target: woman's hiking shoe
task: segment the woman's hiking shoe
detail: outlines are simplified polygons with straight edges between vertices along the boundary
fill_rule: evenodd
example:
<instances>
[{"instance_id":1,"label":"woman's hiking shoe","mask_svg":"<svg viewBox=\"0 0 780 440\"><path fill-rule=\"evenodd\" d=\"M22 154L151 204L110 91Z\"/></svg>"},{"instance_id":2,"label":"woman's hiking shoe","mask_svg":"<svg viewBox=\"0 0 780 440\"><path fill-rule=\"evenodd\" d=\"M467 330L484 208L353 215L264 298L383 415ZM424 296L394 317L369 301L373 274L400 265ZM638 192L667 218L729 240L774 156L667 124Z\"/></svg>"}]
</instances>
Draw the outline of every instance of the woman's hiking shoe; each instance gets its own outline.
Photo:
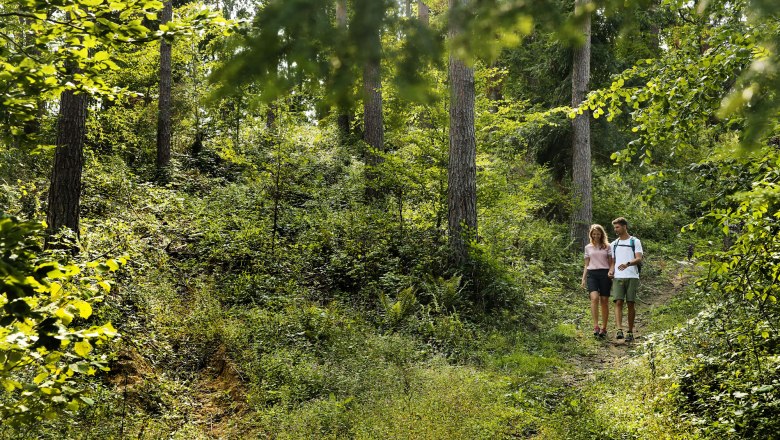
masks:
<instances>
[{"instance_id":1,"label":"woman's hiking shoe","mask_svg":"<svg viewBox=\"0 0 780 440\"><path fill-rule=\"evenodd\" d=\"M634 337L632 332L630 331L628 332L627 333L625 339L626 342L630 342L634 341Z\"/></svg>"},{"instance_id":2,"label":"woman's hiking shoe","mask_svg":"<svg viewBox=\"0 0 780 440\"><path fill-rule=\"evenodd\" d=\"M607 333L606 329L602 329L598 335L601 339L605 339L607 335Z\"/></svg>"},{"instance_id":3,"label":"woman's hiking shoe","mask_svg":"<svg viewBox=\"0 0 780 440\"><path fill-rule=\"evenodd\" d=\"M594 326L593 335L596 337L598 337L600 333L600 329L599 326Z\"/></svg>"},{"instance_id":4,"label":"woman's hiking shoe","mask_svg":"<svg viewBox=\"0 0 780 440\"><path fill-rule=\"evenodd\" d=\"M618 329L616 335L616 339L623 339L624 337L624 335L622 329Z\"/></svg>"}]
</instances>

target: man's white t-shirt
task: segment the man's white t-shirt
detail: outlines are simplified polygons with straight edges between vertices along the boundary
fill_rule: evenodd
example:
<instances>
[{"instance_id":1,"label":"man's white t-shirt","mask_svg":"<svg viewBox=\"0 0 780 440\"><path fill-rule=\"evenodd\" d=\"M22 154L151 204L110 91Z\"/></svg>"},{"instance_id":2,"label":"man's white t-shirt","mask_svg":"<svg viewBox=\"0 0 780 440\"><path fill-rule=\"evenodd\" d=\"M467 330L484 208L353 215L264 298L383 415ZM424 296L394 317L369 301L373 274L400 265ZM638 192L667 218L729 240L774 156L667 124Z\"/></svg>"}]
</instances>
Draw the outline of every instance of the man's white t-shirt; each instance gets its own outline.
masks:
<instances>
[{"instance_id":1,"label":"man's white t-shirt","mask_svg":"<svg viewBox=\"0 0 780 440\"><path fill-rule=\"evenodd\" d=\"M625 240L617 239L610 244L611 250L614 250L614 255L615 265L614 278L639 278L639 273L638 268L634 265L628 267L622 271L618 269L619 265L627 263L635 258L635 256L632 252L631 244L631 240L633 237L634 243L634 248L633 252L643 254L643 251L641 243L639 239L631 236L630 238Z\"/></svg>"}]
</instances>

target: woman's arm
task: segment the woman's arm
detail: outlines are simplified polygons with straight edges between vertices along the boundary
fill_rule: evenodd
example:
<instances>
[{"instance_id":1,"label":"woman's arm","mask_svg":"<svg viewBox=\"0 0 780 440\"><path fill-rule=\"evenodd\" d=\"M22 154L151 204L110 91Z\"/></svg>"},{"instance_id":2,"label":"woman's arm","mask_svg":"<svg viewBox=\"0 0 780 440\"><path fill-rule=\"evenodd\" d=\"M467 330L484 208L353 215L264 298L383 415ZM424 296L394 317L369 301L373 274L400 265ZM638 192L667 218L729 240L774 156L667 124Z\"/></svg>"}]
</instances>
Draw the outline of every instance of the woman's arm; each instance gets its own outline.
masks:
<instances>
[{"instance_id":1,"label":"woman's arm","mask_svg":"<svg viewBox=\"0 0 780 440\"><path fill-rule=\"evenodd\" d=\"M585 257L584 261L584 265L582 277L581 284L582 287L587 289L586 281L587 273L587 268L589 264L590 259L589 257Z\"/></svg>"}]
</instances>

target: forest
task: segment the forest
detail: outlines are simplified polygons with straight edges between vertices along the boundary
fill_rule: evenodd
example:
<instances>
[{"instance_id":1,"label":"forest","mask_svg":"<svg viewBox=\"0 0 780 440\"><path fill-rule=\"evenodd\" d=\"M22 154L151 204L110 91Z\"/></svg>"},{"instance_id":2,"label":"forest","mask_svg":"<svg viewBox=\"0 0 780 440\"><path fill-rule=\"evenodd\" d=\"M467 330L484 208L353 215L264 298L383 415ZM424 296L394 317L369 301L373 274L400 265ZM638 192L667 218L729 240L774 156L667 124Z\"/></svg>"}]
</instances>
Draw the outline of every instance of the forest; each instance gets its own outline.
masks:
<instances>
[{"instance_id":1,"label":"forest","mask_svg":"<svg viewBox=\"0 0 780 440\"><path fill-rule=\"evenodd\" d=\"M0 439L744 439L780 439L780 2L761 0L0 0ZM597 319L599 292L588 283L593 224L603 225L612 258L612 300L600 296L608 316ZM640 277L635 299L615 300L618 272L624 266ZM630 236L631 260L622 265L617 248Z\"/></svg>"}]
</instances>

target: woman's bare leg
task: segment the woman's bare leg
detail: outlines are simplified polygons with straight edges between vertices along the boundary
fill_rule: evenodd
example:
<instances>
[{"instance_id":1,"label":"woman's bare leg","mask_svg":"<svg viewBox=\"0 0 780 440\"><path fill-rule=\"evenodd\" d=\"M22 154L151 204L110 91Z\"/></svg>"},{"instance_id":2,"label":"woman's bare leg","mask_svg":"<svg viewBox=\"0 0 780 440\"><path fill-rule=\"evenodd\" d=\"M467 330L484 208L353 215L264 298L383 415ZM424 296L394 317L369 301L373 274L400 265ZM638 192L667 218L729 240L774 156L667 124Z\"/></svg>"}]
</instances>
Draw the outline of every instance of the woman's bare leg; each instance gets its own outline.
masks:
<instances>
[{"instance_id":1,"label":"woman's bare leg","mask_svg":"<svg viewBox=\"0 0 780 440\"><path fill-rule=\"evenodd\" d=\"M603 325L601 327L602 332L606 332L607 326L609 319L609 297L605 296L600 296L600 301L602 320Z\"/></svg>"},{"instance_id":2,"label":"woman's bare leg","mask_svg":"<svg viewBox=\"0 0 780 440\"><path fill-rule=\"evenodd\" d=\"M593 324L593 328L598 327L599 299L599 292L597 291L590 292L591 308L591 312Z\"/></svg>"}]
</instances>

